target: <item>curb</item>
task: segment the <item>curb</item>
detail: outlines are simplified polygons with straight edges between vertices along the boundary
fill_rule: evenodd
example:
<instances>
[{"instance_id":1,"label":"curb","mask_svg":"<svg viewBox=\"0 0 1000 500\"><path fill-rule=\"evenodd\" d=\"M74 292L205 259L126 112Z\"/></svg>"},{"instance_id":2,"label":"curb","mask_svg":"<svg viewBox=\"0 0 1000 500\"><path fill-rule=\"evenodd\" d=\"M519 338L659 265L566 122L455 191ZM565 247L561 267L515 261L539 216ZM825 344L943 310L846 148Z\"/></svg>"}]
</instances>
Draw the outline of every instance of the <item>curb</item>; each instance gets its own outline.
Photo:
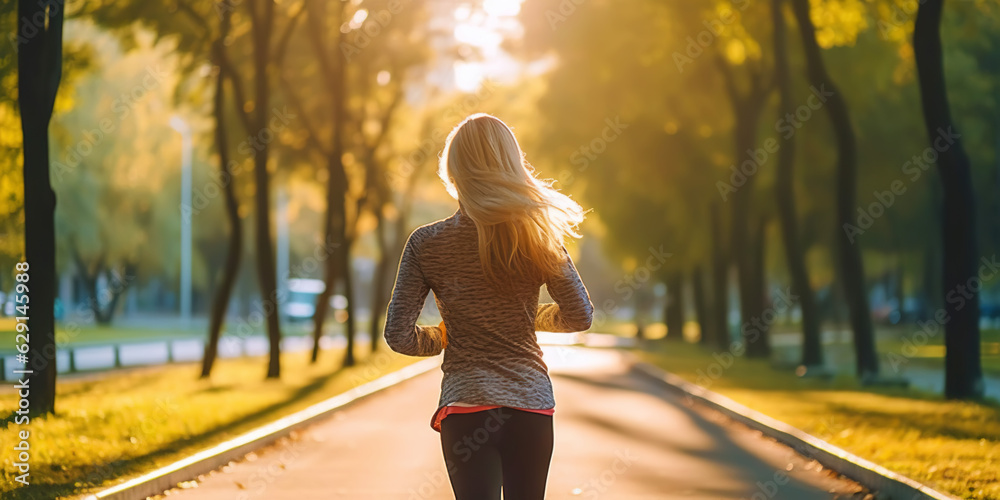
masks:
<instances>
[{"instance_id":1,"label":"curb","mask_svg":"<svg viewBox=\"0 0 1000 500\"><path fill-rule=\"evenodd\" d=\"M414 363L396 371L253 430L166 466L97 493L84 496L84 500L141 500L164 492L185 481L189 481L241 458L251 451L270 445L294 431L319 422L347 405L372 394L437 368L442 363L439 356Z\"/></svg>"},{"instance_id":2,"label":"curb","mask_svg":"<svg viewBox=\"0 0 1000 500\"><path fill-rule=\"evenodd\" d=\"M958 500L956 497L937 491L919 482L891 471L879 465L859 457L790 425L738 403L726 397L694 384L651 364L639 361L629 352L633 369L640 373L664 384L671 389L719 412L790 447L801 455L815 460L825 467L833 470L861 484L876 493L878 497L893 500Z\"/></svg>"}]
</instances>

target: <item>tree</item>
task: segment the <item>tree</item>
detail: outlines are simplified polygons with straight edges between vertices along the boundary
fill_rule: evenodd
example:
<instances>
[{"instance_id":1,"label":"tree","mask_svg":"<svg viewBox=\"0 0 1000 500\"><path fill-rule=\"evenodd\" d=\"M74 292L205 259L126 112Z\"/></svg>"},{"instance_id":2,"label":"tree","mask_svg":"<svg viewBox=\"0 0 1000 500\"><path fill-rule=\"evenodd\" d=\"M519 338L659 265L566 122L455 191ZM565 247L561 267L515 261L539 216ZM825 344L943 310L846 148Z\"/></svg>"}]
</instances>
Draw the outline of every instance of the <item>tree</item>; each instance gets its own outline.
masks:
<instances>
[{"instance_id":1,"label":"tree","mask_svg":"<svg viewBox=\"0 0 1000 500\"><path fill-rule=\"evenodd\" d=\"M970 162L960 137L955 131L948 100L944 74L940 28L944 0L926 0L919 5L914 27L913 44L920 88L925 127L932 147L945 135L951 143L950 147L938 148L937 166L943 190L942 213L943 270L942 293L945 298L959 290L963 299L959 304L946 299L949 319L945 324L945 397L953 399L981 399L984 393L984 383L980 358L979 305L978 287L969 286L970 280L977 278L978 254L975 191L973 187Z\"/></svg>"},{"instance_id":2,"label":"tree","mask_svg":"<svg viewBox=\"0 0 1000 500\"><path fill-rule=\"evenodd\" d=\"M764 270L758 267L764 260L755 255L756 249L764 243L755 240L757 233L752 231L753 197L757 177L756 171L764 167L751 156L755 149L759 120L773 86L761 61L748 60L743 63L747 81L746 90L742 90L731 63L720 56L717 60L717 65L724 78L726 90L734 117L733 133L734 155L733 159L735 167L744 173L748 170L744 184L729 195L731 207L731 256L737 269L741 318L741 330L749 357L765 358L771 356L767 328L751 327L752 318L761 318L764 308ZM756 165L752 170L743 168L749 164Z\"/></svg>"},{"instance_id":3,"label":"tree","mask_svg":"<svg viewBox=\"0 0 1000 500\"><path fill-rule=\"evenodd\" d=\"M824 105L835 135L837 147L837 207L837 233L852 224L856 206L857 146L846 100L827 72L816 36L816 30L810 15L809 0L791 0L794 14L797 21L806 59L806 76L811 85L820 92L825 92L827 100ZM841 235L835 238L838 252L841 281L850 314L857 365L857 373L864 381L870 381L878 375L878 362L863 265L860 250L847 236Z\"/></svg>"},{"instance_id":4,"label":"tree","mask_svg":"<svg viewBox=\"0 0 1000 500\"><path fill-rule=\"evenodd\" d=\"M795 160L794 134L783 138L776 165L776 197L782 232L782 241L794 292L798 296L802 317L803 346L801 363L807 367L823 365L823 361L819 315L800 239L795 198L794 164ZM783 8L784 0L772 0L773 37L775 66L775 79L779 96L778 120L794 112L791 78L788 57L787 36Z\"/></svg>"},{"instance_id":5,"label":"tree","mask_svg":"<svg viewBox=\"0 0 1000 500\"><path fill-rule=\"evenodd\" d=\"M60 0L44 4L30 0L19 0L17 28L18 70L18 98L22 128L25 231L25 260L28 265L30 298L29 341L33 372L32 389L29 394L30 411L37 415L54 413L56 392L56 355L54 305L56 289L55 198L49 176L49 126L62 74L62 34L65 4Z\"/></svg>"},{"instance_id":6,"label":"tree","mask_svg":"<svg viewBox=\"0 0 1000 500\"><path fill-rule=\"evenodd\" d=\"M344 327L348 346L342 364L349 366L355 363L356 310L357 304L352 266L353 245L361 236L359 223L368 212L375 217L374 237L382 252L393 251L385 233L386 212L398 212L399 207L392 207L391 189L385 182L387 157L393 156L394 145L389 140L401 102L408 69L427 59L422 53L426 45L413 42L420 29L421 8L416 4L401 5L396 2L380 0L363 4L306 2L307 18L301 45L279 56L283 93L301 118L296 124L305 140L298 153L312 160L319 159L326 165L318 176L325 184L326 208L320 229L329 252L322 275L326 285L317 298L313 322L313 362L318 359L319 345L329 308L329 299L339 286L347 300ZM376 262L373 297L384 295L378 277L384 274L386 254ZM380 308L376 299L373 303L372 335L375 339ZM309 107L306 98L321 96L319 105ZM393 22L382 25L388 15Z\"/></svg>"},{"instance_id":7,"label":"tree","mask_svg":"<svg viewBox=\"0 0 1000 500\"><path fill-rule=\"evenodd\" d=\"M269 141L259 141L254 161L256 231L254 240L257 253L257 272L260 286L269 345L269 357L267 378L280 378L280 348L281 334L278 310L280 305L277 290L275 259L271 235L269 176L268 169ZM250 18L253 44L254 94L252 121L254 134L269 130L270 100L269 66L271 59L271 43L274 18L274 0L247 0L247 4Z\"/></svg>"},{"instance_id":8,"label":"tree","mask_svg":"<svg viewBox=\"0 0 1000 500\"><path fill-rule=\"evenodd\" d=\"M668 273L666 282L667 288L666 303L664 311L665 319L667 330L665 338L669 340L683 340L684 312L684 295L683 291L684 275L681 271L673 271Z\"/></svg>"},{"instance_id":9,"label":"tree","mask_svg":"<svg viewBox=\"0 0 1000 500\"><path fill-rule=\"evenodd\" d=\"M231 11L221 12L220 32L213 44L213 53L218 70L216 78L213 112L215 116L215 141L219 159L219 165L225 198L226 212L230 228L226 258L222 276L222 281L213 298L208 335L202 362L201 378L209 378L217 355L219 341L230 298L237 277L242 251L242 223L239 211L239 202L236 196L233 179L234 172L230 164L225 109L225 84L227 79L231 79L237 104L245 102L240 81L233 72L225 52L225 41L229 33L231 22Z\"/></svg>"},{"instance_id":10,"label":"tree","mask_svg":"<svg viewBox=\"0 0 1000 500\"><path fill-rule=\"evenodd\" d=\"M390 283L393 261L392 256L401 254L401 244L405 242L405 232L408 215L412 205L414 188L416 187L417 169L411 172L410 179L399 200L394 235L390 242L388 232L389 226L386 214L387 208L393 205L394 199L385 162L378 157L378 151L388 134L392 117L402 101L403 88L397 85L390 101L377 119L379 126L374 138L369 141L364 136L360 137L365 171L367 204L376 221L375 237L379 252L373 276L371 306L371 318L369 324L369 334L372 352L376 351L380 343L383 329L381 319L390 299Z\"/></svg>"},{"instance_id":11,"label":"tree","mask_svg":"<svg viewBox=\"0 0 1000 500\"><path fill-rule=\"evenodd\" d=\"M343 160L345 151L343 137L345 133L346 57L339 58L335 56L339 51L329 52L327 46L341 47L345 14L344 2L333 3L335 15L331 25L336 27L332 42L327 40L326 34L330 32L325 2L306 2L307 34L312 50L319 65L323 83L330 96L325 114L330 127L329 138L326 145L320 142L318 130L312 127L308 119L304 119L310 139L309 145L324 157L326 165L326 207L323 223L324 242L333 249L325 262L324 280L325 286L322 292L317 296L313 321L313 347L311 361L316 363L319 352L319 344L326 318L329 300L333 293L339 275L344 285L349 307L345 334L347 341L346 352L342 363L345 367L354 365L355 318L353 312L349 242L347 237L348 225L346 210L348 183ZM286 76L282 74L283 89L302 115L307 116L305 107L295 88ZM284 52L280 58L284 66Z\"/></svg>"},{"instance_id":12,"label":"tree","mask_svg":"<svg viewBox=\"0 0 1000 500\"><path fill-rule=\"evenodd\" d=\"M729 350L732 341L730 332L728 315L729 309L729 262L728 247L724 238L724 224L721 203L716 202L711 204L710 209L711 216L710 227L712 241L711 304L709 316L707 323L713 330L714 347L720 350Z\"/></svg>"},{"instance_id":13,"label":"tree","mask_svg":"<svg viewBox=\"0 0 1000 500\"><path fill-rule=\"evenodd\" d=\"M214 97L211 108L215 123L213 138L218 156L219 177L217 181L224 196L225 214L230 230L224 239L226 243L219 285L208 289L214 292L211 304L209 323L200 377L209 378L214 365L232 291L239 273L243 241L242 219L237 191L238 174L244 169L243 162L232 159L230 138L226 119L234 115L247 134L258 133L251 124L251 114L244 108L248 102L238 67L240 61L226 51L226 40L233 36L231 28L234 3L194 4L181 0L174 5L151 2L113 2L105 4L89 4L89 17L118 35L123 44L133 38L138 24L162 37L169 37L177 42L173 50L189 56L179 70L183 79L200 70L203 61L207 59L213 62ZM181 217L204 216L209 207L181 207ZM225 105L225 87L227 80L232 90L233 107L229 113ZM197 102L202 89L197 81L188 99ZM208 283L215 283L214 266L206 263ZM211 248L221 246L213 237L205 246ZM155 197L156 193L139 192L138 197ZM140 255L150 254L148 242ZM155 233L150 226L143 226L149 233ZM220 20L217 25L209 21L216 17ZM113 221L120 226L121 216ZM146 131L146 135L155 135L155 131ZM120 194L106 198L121 198ZM108 241L102 234L99 240ZM73 224L66 224L75 232ZM211 235L219 232L211 228ZM133 187L127 194L136 192ZM201 227L212 227L211 223Z\"/></svg>"},{"instance_id":14,"label":"tree","mask_svg":"<svg viewBox=\"0 0 1000 500\"><path fill-rule=\"evenodd\" d=\"M705 277L703 269L703 265L697 265L690 274L691 278L695 313L700 332L699 343L704 346L710 346L715 345L714 333L710 327L708 309L709 305L708 298L705 287Z\"/></svg>"}]
</instances>

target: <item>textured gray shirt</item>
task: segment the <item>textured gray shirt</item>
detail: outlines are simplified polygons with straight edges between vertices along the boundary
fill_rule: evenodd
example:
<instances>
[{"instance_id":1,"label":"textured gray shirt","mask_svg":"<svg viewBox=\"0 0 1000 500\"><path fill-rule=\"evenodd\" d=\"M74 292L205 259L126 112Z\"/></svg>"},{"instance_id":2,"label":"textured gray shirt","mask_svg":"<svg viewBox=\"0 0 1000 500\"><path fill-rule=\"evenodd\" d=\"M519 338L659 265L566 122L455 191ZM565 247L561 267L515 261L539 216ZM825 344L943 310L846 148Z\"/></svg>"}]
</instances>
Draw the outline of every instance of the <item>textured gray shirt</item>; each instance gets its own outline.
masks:
<instances>
[{"instance_id":1,"label":"textured gray shirt","mask_svg":"<svg viewBox=\"0 0 1000 500\"><path fill-rule=\"evenodd\" d=\"M411 233L405 245L387 314L384 333L387 343L394 351L411 356L433 356L442 352L441 329L437 326L417 326L417 321L429 291L434 291L435 300L447 329L448 347L444 349L443 376L439 407L458 402L476 405L496 405L532 409L551 409L555 404L550 380L535 331L570 332L584 331L591 326L594 305L568 253L561 274L546 279L515 277L507 285L494 285L487 281L480 262L476 225L460 208L448 218L419 227ZM555 303L538 304L540 288L544 283Z\"/></svg>"}]
</instances>

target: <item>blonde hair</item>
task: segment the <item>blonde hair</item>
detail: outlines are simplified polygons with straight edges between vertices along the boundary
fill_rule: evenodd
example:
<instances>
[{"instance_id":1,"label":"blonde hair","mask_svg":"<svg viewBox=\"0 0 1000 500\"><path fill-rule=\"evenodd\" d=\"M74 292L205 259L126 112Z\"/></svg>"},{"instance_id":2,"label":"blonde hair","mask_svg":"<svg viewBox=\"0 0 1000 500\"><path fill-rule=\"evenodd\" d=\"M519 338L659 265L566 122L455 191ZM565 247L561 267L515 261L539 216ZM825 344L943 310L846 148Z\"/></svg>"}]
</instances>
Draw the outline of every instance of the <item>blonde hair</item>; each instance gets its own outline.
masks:
<instances>
[{"instance_id":1,"label":"blonde hair","mask_svg":"<svg viewBox=\"0 0 1000 500\"><path fill-rule=\"evenodd\" d=\"M567 257L564 250L565 238L580 238L577 227L584 220L584 211L578 203L551 186L554 181L544 181L535 177L533 167L527 162L511 129L497 117L481 113L469 116L454 128L448 137L440 160L439 174L450 194L459 201L462 211L472 219L477 227L480 259L486 276L493 281L497 278L496 268L502 269L509 279L510 275L527 275L543 279L559 273Z\"/></svg>"}]
</instances>

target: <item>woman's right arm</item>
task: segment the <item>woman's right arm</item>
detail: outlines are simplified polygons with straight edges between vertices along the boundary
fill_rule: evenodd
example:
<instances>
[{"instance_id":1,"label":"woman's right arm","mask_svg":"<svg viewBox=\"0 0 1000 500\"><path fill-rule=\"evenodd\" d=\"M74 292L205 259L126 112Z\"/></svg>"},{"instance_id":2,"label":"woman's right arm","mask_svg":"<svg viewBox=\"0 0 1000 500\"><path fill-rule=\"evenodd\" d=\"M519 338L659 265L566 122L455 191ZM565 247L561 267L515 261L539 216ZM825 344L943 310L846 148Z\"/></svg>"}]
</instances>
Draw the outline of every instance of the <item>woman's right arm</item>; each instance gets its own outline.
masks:
<instances>
[{"instance_id":1,"label":"woman's right arm","mask_svg":"<svg viewBox=\"0 0 1000 500\"><path fill-rule=\"evenodd\" d=\"M433 356L439 354L446 344L444 329L438 326L420 326L416 323L430 290L421 270L417 253L415 233L411 233L405 245L387 312L384 333L386 341L391 349L402 354L413 356Z\"/></svg>"},{"instance_id":2,"label":"woman's right arm","mask_svg":"<svg viewBox=\"0 0 1000 500\"><path fill-rule=\"evenodd\" d=\"M589 329L592 324L594 309L587 290L581 279L577 270L564 246L565 261L559 274L552 276L546 280L546 286L549 294L556 303L550 303L540 304L536 316L535 331L566 332L580 332Z\"/></svg>"}]
</instances>

